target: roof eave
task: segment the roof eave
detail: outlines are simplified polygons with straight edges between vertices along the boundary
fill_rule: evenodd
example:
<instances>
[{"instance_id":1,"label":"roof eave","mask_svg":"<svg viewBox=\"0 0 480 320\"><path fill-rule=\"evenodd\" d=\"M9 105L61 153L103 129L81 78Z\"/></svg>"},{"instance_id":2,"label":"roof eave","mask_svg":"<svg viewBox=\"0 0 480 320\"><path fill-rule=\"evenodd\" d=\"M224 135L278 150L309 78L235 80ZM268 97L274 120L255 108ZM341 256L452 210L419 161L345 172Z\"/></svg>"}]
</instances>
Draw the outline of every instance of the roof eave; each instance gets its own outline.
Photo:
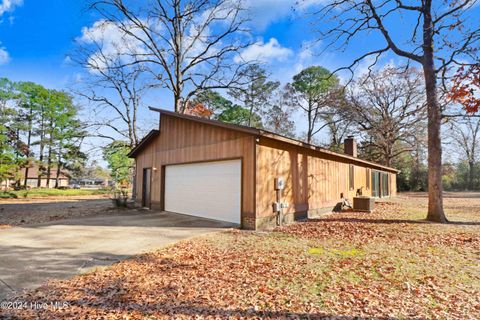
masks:
<instances>
[{"instance_id":1,"label":"roof eave","mask_svg":"<svg viewBox=\"0 0 480 320\"><path fill-rule=\"evenodd\" d=\"M150 110L155 111L160 113L160 115L163 114L170 116L177 117L177 118L190 120L215 126L224 128L238 131L253 135L260 135L260 130L258 129L246 126L221 122L220 121L203 118L190 115L180 114L176 112L166 110L152 107L149 107Z\"/></svg>"},{"instance_id":2,"label":"roof eave","mask_svg":"<svg viewBox=\"0 0 480 320\"><path fill-rule=\"evenodd\" d=\"M151 130L139 143L139 144L132 149L127 155L130 158L135 158L140 151L150 142L150 140L159 135L159 130Z\"/></svg>"},{"instance_id":3,"label":"roof eave","mask_svg":"<svg viewBox=\"0 0 480 320\"><path fill-rule=\"evenodd\" d=\"M271 133L267 131L263 131L261 135L262 136L272 139L295 145L312 150L329 155L336 157L345 159L351 161L357 162L371 166L379 169L398 173L399 170L373 162L365 160L345 154L335 152L313 145L306 143L302 141L286 137L280 136L276 134Z\"/></svg>"},{"instance_id":4,"label":"roof eave","mask_svg":"<svg viewBox=\"0 0 480 320\"><path fill-rule=\"evenodd\" d=\"M397 173L399 172L399 170L389 167L380 164L344 154L338 153L298 140L282 136L266 130L253 128L251 127L233 124L225 123L215 120L207 119L189 115L180 114L175 112L157 108L149 107L149 109L166 115L197 122L242 132L259 137L265 137L298 146L333 156L351 161L368 165L379 169ZM131 153L133 153L133 149Z\"/></svg>"}]
</instances>

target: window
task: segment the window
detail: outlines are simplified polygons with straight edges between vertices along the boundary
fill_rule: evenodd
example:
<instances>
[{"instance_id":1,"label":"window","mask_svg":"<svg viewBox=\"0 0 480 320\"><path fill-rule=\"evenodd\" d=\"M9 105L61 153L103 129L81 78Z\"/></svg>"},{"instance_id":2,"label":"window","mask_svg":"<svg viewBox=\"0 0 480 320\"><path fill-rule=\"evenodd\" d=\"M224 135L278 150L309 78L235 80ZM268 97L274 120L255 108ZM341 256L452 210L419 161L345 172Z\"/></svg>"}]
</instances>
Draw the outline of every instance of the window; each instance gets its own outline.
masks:
<instances>
[{"instance_id":1,"label":"window","mask_svg":"<svg viewBox=\"0 0 480 320\"><path fill-rule=\"evenodd\" d=\"M380 191L380 172L374 170L372 171L371 172L372 193L372 196L375 197L379 197L381 196Z\"/></svg>"},{"instance_id":2,"label":"window","mask_svg":"<svg viewBox=\"0 0 480 320\"><path fill-rule=\"evenodd\" d=\"M38 181L38 179L30 178L28 178L27 181L27 185L31 187L37 187Z\"/></svg>"},{"instance_id":3,"label":"window","mask_svg":"<svg viewBox=\"0 0 480 320\"><path fill-rule=\"evenodd\" d=\"M368 190L370 189L371 179L371 173L369 168L366 168L366 189Z\"/></svg>"},{"instance_id":4,"label":"window","mask_svg":"<svg viewBox=\"0 0 480 320\"><path fill-rule=\"evenodd\" d=\"M390 194L390 174L388 173L382 173L381 176L381 196L389 196Z\"/></svg>"},{"instance_id":5,"label":"window","mask_svg":"<svg viewBox=\"0 0 480 320\"><path fill-rule=\"evenodd\" d=\"M354 165L350 164L349 167L349 188L350 190L354 190Z\"/></svg>"}]
</instances>

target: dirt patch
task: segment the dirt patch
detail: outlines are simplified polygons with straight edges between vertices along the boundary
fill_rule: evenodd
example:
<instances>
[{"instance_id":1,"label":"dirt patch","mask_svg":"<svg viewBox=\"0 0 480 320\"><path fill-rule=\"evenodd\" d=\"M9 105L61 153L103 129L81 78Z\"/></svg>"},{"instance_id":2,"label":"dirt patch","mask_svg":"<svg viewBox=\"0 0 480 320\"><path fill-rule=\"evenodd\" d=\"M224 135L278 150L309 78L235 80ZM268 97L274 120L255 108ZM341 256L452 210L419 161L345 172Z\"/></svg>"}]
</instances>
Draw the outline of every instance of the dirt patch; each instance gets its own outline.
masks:
<instances>
[{"instance_id":1,"label":"dirt patch","mask_svg":"<svg viewBox=\"0 0 480 320\"><path fill-rule=\"evenodd\" d=\"M114 207L111 200L106 196L80 196L78 197L58 197L46 199L20 199L4 200L0 201L0 225L9 226L17 226L42 223L59 220L100 215L118 214L125 211Z\"/></svg>"}]
</instances>

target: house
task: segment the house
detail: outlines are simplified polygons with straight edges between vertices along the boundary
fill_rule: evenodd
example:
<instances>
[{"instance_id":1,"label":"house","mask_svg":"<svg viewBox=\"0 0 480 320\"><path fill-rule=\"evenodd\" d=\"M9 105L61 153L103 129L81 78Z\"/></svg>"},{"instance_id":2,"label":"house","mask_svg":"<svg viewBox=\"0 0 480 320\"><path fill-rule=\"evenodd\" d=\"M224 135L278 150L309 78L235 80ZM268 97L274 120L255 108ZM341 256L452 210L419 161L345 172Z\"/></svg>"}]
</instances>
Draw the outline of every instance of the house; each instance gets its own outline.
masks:
<instances>
[{"instance_id":1,"label":"house","mask_svg":"<svg viewBox=\"0 0 480 320\"><path fill-rule=\"evenodd\" d=\"M46 168L40 178L40 185L38 184L39 176L39 169L38 165L33 165L28 168L27 186L31 188L41 187L44 188L54 188L55 186L57 174L57 168L55 167L51 168L50 173L50 178L47 187L47 177ZM67 172L61 169L58 179L58 187L67 187L69 184L70 178ZM26 172L26 168L22 168L20 172L21 174L21 184L23 185L25 177Z\"/></svg>"},{"instance_id":2,"label":"house","mask_svg":"<svg viewBox=\"0 0 480 320\"><path fill-rule=\"evenodd\" d=\"M97 178L93 177L91 178L84 178L72 179L70 182L71 185L75 185L79 188L92 189L99 189L113 186L113 181L109 181L108 179L103 178Z\"/></svg>"},{"instance_id":3,"label":"house","mask_svg":"<svg viewBox=\"0 0 480 320\"><path fill-rule=\"evenodd\" d=\"M331 212L343 197L351 200L360 190L364 196L383 197L396 195L396 169L356 158L356 144L353 138L345 139L346 154L335 153L303 142L281 136L264 130L243 126L228 124L217 121L150 108L160 113L160 130L152 130L129 154L136 162L136 202L144 207L186 214L237 223L244 229L271 229L281 222L287 222L306 217L314 217L326 212Z\"/></svg>"}]
</instances>

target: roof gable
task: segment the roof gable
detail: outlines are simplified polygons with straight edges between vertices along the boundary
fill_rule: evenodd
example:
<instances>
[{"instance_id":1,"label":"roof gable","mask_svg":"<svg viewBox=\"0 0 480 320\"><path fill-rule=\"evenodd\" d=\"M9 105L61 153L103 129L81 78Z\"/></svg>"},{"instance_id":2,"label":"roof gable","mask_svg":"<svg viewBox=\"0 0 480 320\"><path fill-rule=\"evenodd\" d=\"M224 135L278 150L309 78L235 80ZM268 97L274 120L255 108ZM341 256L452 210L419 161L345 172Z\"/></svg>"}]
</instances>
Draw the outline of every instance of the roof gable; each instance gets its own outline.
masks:
<instances>
[{"instance_id":1,"label":"roof gable","mask_svg":"<svg viewBox=\"0 0 480 320\"><path fill-rule=\"evenodd\" d=\"M151 130L133 149L129 152L127 156L131 158L135 158L142 149L146 146L160 134L159 130Z\"/></svg>"}]
</instances>

